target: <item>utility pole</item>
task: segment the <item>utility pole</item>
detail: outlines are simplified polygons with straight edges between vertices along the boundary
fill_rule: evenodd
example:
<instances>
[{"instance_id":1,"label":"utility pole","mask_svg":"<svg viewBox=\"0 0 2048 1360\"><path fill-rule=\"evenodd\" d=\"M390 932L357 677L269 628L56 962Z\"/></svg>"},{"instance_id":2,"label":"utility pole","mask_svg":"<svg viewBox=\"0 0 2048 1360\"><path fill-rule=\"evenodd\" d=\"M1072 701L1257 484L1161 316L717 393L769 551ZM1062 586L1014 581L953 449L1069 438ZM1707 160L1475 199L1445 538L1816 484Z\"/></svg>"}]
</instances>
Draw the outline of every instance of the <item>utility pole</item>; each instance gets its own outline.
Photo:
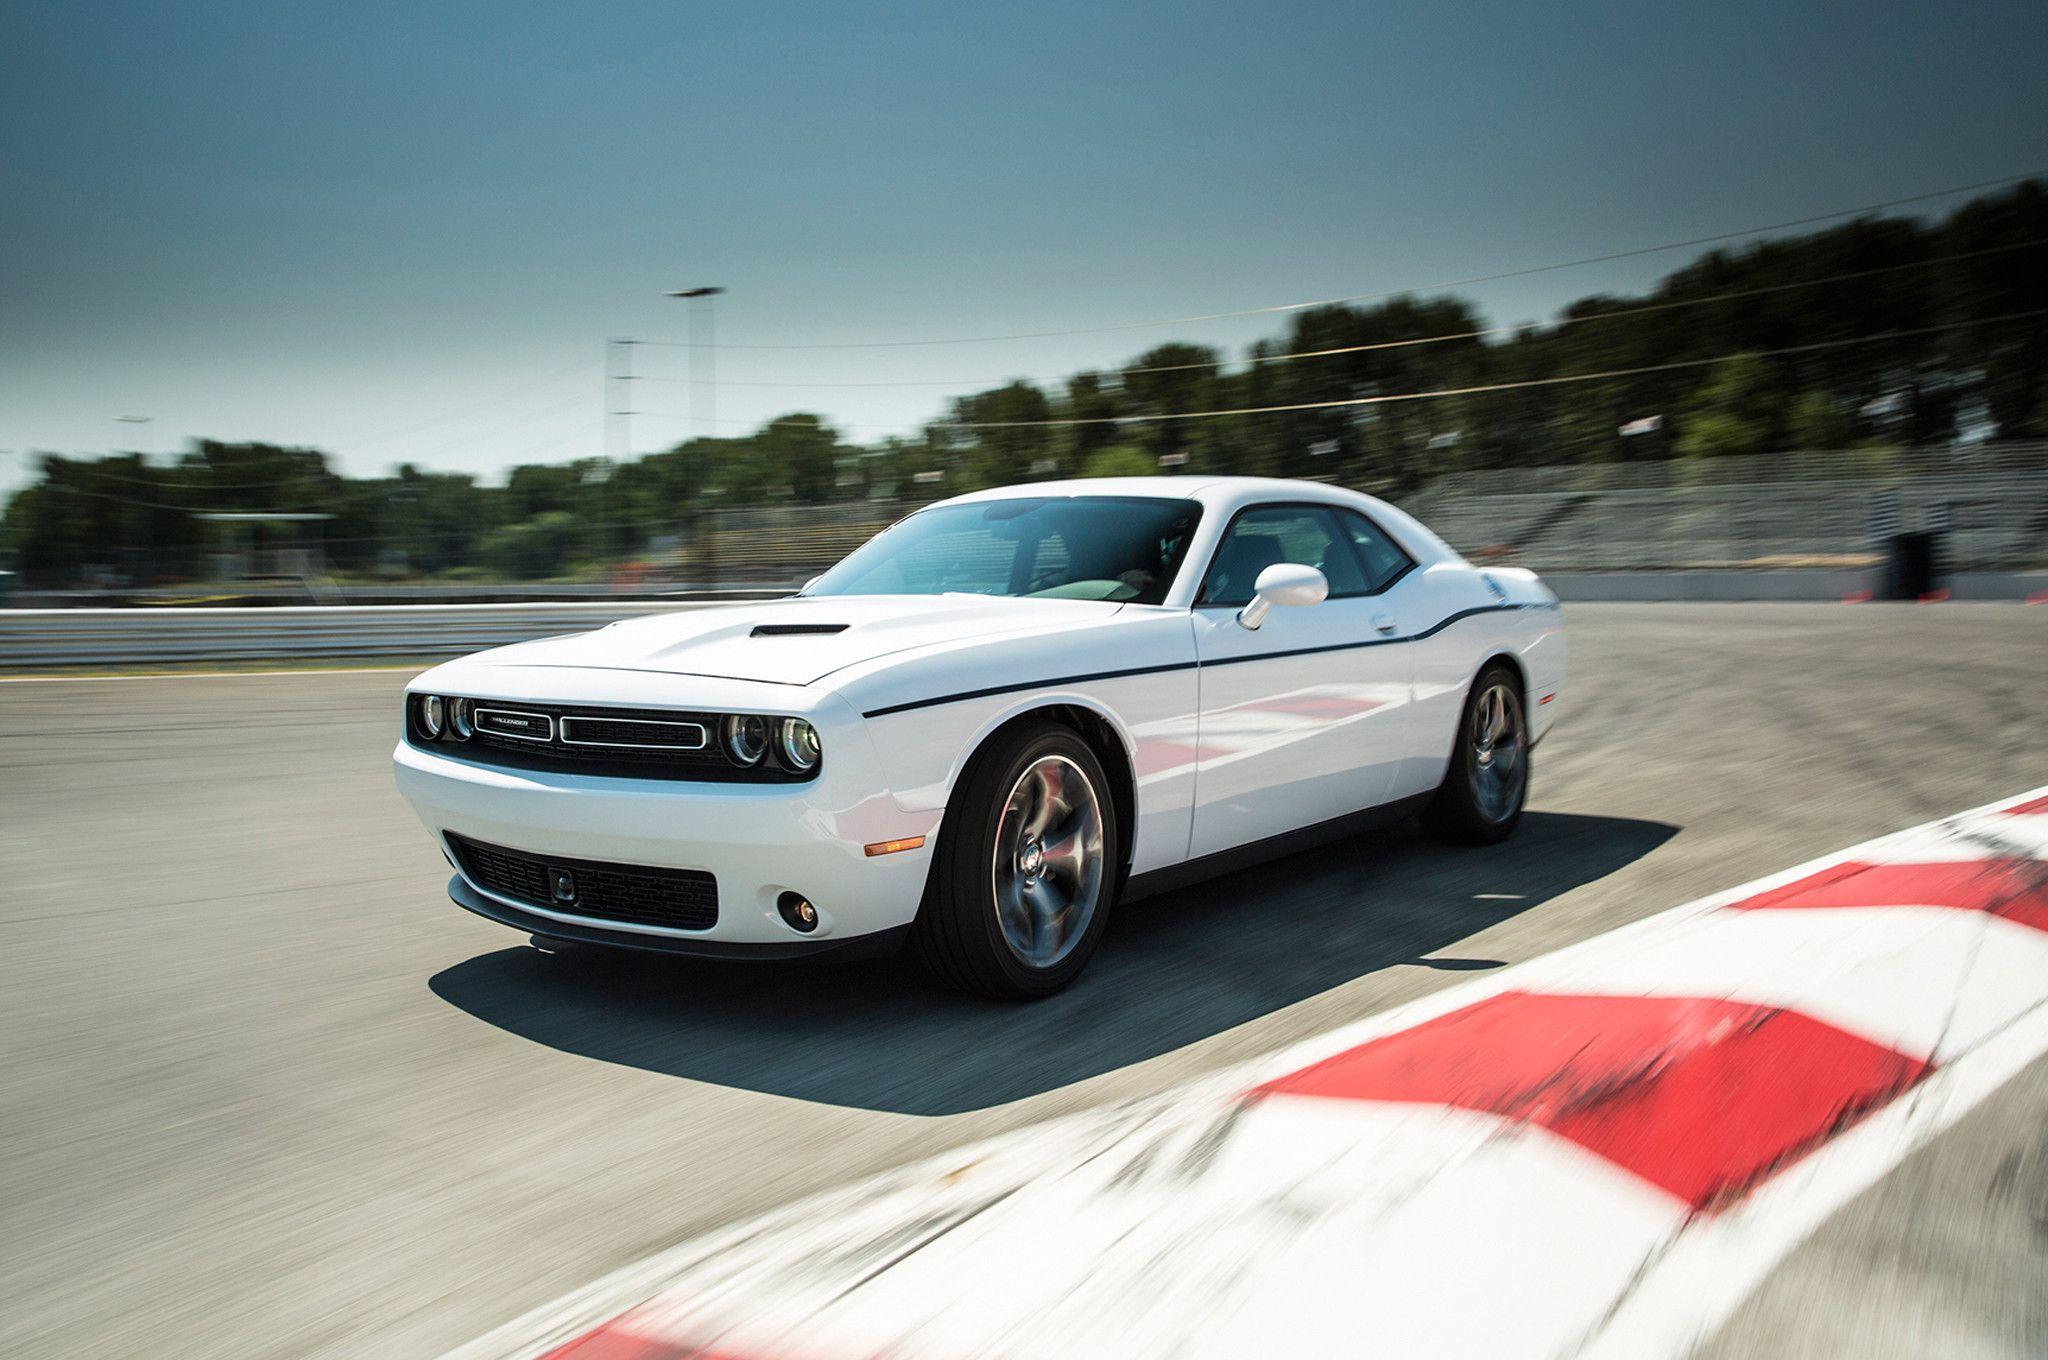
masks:
<instances>
[{"instance_id":1,"label":"utility pole","mask_svg":"<svg viewBox=\"0 0 2048 1360\"><path fill-rule=\"evenodd\" d=\"M632 347L638 342L629 338L615 338L606 341L604 386L605 444L606 456L616 463L623 463L631 457L631 417L636 413L632 408Z\"/></svg>"},{"instance_id":2,"label":"utility pole","mask_svg":"<svg viewBox=\"0 0 2048 1360\"><path fill-rule=\"evenodd\" d=\"M667 296L686 300L689 304L688 327L689 366L691 395L691 425L700 437L716 437L715 398L715 321L711 299L725 291L721 286L704 286L670 292Z\"/></svg>"},{"instance_id":3,"label":"utility pole","mask_svg":"<svg viewBox=\"0 0 2048 1360\"><path fill-rule=\"evenodd\" d=\"M155 575L147 516L148 512L136 507L122 506L121 511L126 542L120 547L128 575L133 579L150 579ZM150 443L149 428L155 417L144 415L119 415L113 419L134 434L131 443L138 446L117 451L136 454L142 463L147 466L152 449L139 446Z\"/></svg>"}]
</instances>

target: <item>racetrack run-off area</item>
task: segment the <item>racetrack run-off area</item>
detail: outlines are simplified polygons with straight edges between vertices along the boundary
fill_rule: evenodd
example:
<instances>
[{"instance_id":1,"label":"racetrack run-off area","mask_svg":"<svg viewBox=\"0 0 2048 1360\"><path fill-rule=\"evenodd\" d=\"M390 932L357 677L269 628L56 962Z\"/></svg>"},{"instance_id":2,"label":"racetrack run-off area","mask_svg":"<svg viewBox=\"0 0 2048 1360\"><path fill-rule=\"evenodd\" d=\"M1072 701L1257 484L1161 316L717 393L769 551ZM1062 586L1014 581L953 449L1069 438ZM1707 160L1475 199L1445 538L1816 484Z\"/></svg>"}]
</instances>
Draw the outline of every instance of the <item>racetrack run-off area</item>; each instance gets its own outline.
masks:
<instances>
[{"instance_id":1,"label":"racetrack run-off area","mask_svg":"<svg viewBox=\"0 0 2048 1360\"><path fill-rule=\"evenodd\" d=\"M542 956L442 899L443 864L389 784L401 674L247 676L1 685L0 869L13 945L0 962L0 1022L14 1039L0 1068L0 1352L45 1355L433 1355L475 1339L517 1355L608 1327L630 1355L665 1355L707 1296L610 1325L696 1268L747 1280L760 1320L812 1317L783 1286L848 1284L846 1248L886 1265L843 1306L900 1333L953 1301L918 1272L964 1258L1017 1308L1064 1278L1094 1311L1040 1310L1002 1333L1017 1350L1083 1350L1113 1322L1197 1317L1263 1278L1302 1292L1258 1300L1272 1326L1200 1338L1316 1353L1310 1320L1331 1319L1343 1348L1454 1354L1514 1316L1537 1354L1588 1341L1618 1354L1756 1355L2035 1354L2048 1331L2037 1225L2048 1207L2048 1063L2030 1056L2042 980L2038 813L1993 812L1839 854L1841 848L2042 785L2048 754L2037 698L2048 610L1948 606L1574 606L1565 720L1537 752L1533 811L1512 843L1452 852L1402 828L1131 906L1076 989L1039 1006L1001 1007L932 992L896 965L784 970ZM928 1252L889 1234L946 1165L945 1210L986 1205ZM699 1268L674 1243L730 1243L751 1223L821 1244L792 1276L776 1232ZM1674 1150L1654 1134L1731 1089L1743 1118ZM1076 1267L1171 1239L1180 1269L1081 1275ZM1103 1214L1114 1172L1139 1219ZM1270 1209L1226 1232L1228 1205ZM523 1334L492 1330L542 1306ZM1569 1041L1590 1024L1612 1047Z\"/></svg>"},{"instance_id":2,"label":"racetrack run-off area","mask_svg":"<svg viewBox=\"0 0 2048 1360\"><path fill-rule=\"evenodd\" d=\"M2040 789L1654 918L1353 1025L1166 1096L1014 1132L679 1247L458 1352L459 1360L780 1356L1239 1356L1270 1344L1305 1355L1644 1357L1687 1354L1809 1230L2048 1049L2048 789Z\"/></svg>"}]
</instances>

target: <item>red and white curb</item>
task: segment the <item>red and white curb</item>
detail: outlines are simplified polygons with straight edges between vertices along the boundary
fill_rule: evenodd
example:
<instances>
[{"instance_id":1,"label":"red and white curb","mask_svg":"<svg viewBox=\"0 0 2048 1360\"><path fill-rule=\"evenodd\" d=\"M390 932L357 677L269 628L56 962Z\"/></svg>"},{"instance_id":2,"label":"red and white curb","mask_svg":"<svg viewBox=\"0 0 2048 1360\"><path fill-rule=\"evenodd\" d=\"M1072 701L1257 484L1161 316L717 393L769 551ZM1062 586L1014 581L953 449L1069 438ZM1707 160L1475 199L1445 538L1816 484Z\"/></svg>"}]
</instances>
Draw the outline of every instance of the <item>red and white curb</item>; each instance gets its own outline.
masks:
<instances>
[{"instance_id":1,"label":"red and white curb","mask_svg":"<svg viewBox=\"0 0 2048 1360\"><path fill-rule=\"evenodd\" d=\"M1168 1095L1023 1130L813 1199L655 1256L456 1351L459 1360L839 1360L844 1357L1114 1357L1361 1353L1392 1356L1680 1356L1708 1333L1822 1220L2048 1049L2048 788L1863 845L1403 1006Z\"/></svg>"}]
</instances>

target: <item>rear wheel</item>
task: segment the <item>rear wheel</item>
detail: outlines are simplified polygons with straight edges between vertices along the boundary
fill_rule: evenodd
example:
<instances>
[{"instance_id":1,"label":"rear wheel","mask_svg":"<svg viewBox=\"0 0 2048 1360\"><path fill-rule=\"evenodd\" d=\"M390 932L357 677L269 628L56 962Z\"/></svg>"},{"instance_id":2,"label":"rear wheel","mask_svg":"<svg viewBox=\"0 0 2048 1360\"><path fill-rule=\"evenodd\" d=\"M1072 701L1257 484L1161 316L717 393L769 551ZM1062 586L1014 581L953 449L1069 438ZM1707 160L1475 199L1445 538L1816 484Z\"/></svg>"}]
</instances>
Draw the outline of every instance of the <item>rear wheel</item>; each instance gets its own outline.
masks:
<instances>
[{"instance_id":1,"label":"rear wheel","mask_svg":"<svg viewBox=\"0 0 2048 1360\"><path fill-rule=\"evenodd\" d=\"M1048 720L1027 722L997 734L976 757L956 789L940 833L926 895L912 933L912 951L931 975L947 985L992 997L1026 999L1049 995L1067 986L1086 964L1101 936L1116 887L1121 849L1107 778L1092 750L1071 729Z\"/></svg>"},{"instance_id":2,"label":"rear wheel","mask_svg":"<svg viewBox=\"0 0 2048 1360\"><path fill-rule=\"evenodd\" d=\"M1468 695L1446 777L1422 816L1427 828L1444 839L1464 844L1488 844L1503 840L1515 830L1525 806L1529 774L1529 743L1523 692L1517 674L1510 666L1496 661L1481 672Z\"/></svg>"}]
</instances>

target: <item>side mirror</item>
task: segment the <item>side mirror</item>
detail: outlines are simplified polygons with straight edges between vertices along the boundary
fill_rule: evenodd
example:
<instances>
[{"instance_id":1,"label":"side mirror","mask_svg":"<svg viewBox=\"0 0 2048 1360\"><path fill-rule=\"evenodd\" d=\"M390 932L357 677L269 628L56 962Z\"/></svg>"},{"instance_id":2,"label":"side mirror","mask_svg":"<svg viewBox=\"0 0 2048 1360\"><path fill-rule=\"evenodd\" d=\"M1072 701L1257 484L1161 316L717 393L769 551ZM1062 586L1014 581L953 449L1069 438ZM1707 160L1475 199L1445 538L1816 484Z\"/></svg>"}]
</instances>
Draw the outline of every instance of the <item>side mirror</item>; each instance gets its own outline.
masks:
<instances>
[{"instance_id":1,"label":"side mirror","mask_svg":"<svg viewBox=\"0 0 2048 1360\"><path fill-rule=\"evenodd\" d=\"M1326 577L1317 568L1298 563L1277 563L1265 568L1256 579L1254 597L1237 615L1238 622L1247 629L1258 630L1272 606L1299 607L1319 604L1327 598L1329 589Z\"/></svg>"}]
</instances>

